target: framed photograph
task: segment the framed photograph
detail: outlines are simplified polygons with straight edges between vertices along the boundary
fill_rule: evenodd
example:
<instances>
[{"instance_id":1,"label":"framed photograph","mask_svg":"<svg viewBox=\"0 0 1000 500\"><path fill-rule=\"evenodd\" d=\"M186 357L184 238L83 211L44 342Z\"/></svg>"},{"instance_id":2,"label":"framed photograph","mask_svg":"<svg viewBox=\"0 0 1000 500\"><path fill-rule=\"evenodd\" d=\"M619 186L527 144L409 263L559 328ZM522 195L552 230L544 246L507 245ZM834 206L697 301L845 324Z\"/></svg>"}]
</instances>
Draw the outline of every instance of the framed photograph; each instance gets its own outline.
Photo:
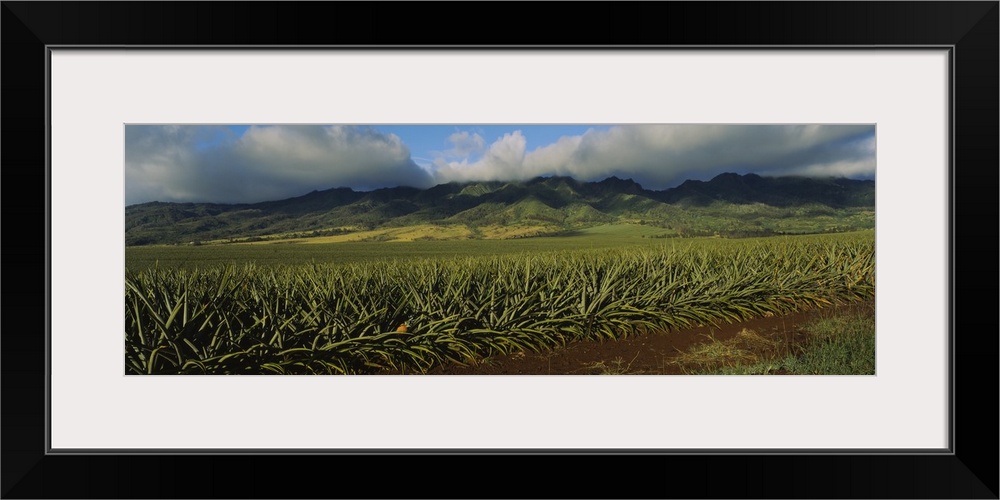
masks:
<instances>
[{"instance_id":1,"label":"framed photograph","mask_svg":"<svg viewBox=\"0 0 1000 500\"><path fill-rule=\"evenodd\" d=\"M876 375L875 294L876 124L525 124L128 124L124 126L125 374L134 375ZM392 60L373 54L358 71L369 75ZM312 65L345 68L350 63L323 55ZM682 60L651 58L643 67L684 64ZM400 60L430 66L415 53ZM501 63L479 54L486 64Z\"/></svg>"},{"instance_id":2,"label":"framed photograph","mask_svg":"<svg viewBox=\"0 0 1000 500\"><path fill-rule=\"evenodd\" d=\"M995 336L970 333L994 329L969 314L971 296L995 297L996 287L957 275L972 262L994 262L997 176L997 2L911 3L656 4L670 13L654 26L651 5L578 7L584 19L628 18L649 39L621 32L614 47L583 35L571 45L497 40L508 13L464 45L448 45L414 27L389 34L358 21L378 14L378 4L252 3L113 4L5 2L3 9L5 85L3 160L8 172L8 217L26 213L6 248L44 261L44 281L7 301L8 327L3 339L3 497L296 497L310 494L288 481L317 466L352 478L331 497L495 496L884 497L998 498L996 430L976 425L973 415L996 416L995 381ZM679 183L753 182L776 172L845 174L870 189L871 205L773 212L755 231L868 232L874 252L874 366L837 375L834 369L778 375L665 375L664 368L638 376L493 375L408 376L427 359L449 357L412 339L444 327L447 317L409 309L396 311L360 337L386 340L363 358L326 364L298 357L356 324L319 324L311 347L290 338L266 359L246 361L260 351L211 352L220 342L150 340L150 321L168 330L177 317L194 328L200 310L153 304L159 293L128 267L169 268L169 252L230 251L276 253L305 239L438 240L469 260L482 241L494 249L542 235L592 243L610 231L622 243L705 231L722 239L751 236L724 225L728 204L695 221L651 218L658 211L609 210L610 201L577 202L565 197L613 182L621 194L674 201ZM377 469L404 466L414 478L446 468L471 478L482 454L501 467L532 467L553 456L574 468L626 463L683 473L687 487L658 474L622 491L619 475L568 485L553 480L534 493L508 483L479 493L384 482ZM180 229L157 201L243 203L243 214L266 212L261 203L323 195L340 186L339 225L317 218L299 226L257 218L229 226L208 216ZM438 185L487 192L491 181L513 182L512 171L559 177L519 176L520 211L500 214L495 207L426 193ZM352 213L350 204L384 188L393 223ZM656 134L684 167L650 167L642 138ZM346 159L321 180L309 168L311 155ZM512 357L531 350L512 338L487 344ZM427 226L478 234L439 238L419 229ZM408 260L388 272L430 276ZM589 322L579 331L613 336L613 327ZM226 170L235 157L269 168ZM404 19L439 10L403 4ZM309 320L303 302L280 321ZM627 373L607 360L590 374ZM172 244L154 255L137 250L145 243ZM719 21L695 31L689 20L710 16ZM192 286L208 275L191 275L167 286ZM266 471L274 482L249 481L248 471ZM961 382L985 379L987 397ZM725 195L700 187L694 194L725 201ZM470 328L486 332L501 328L484 319ZM484 362L472 347L459 362ZM212 287L222 290L232 277L225 273ZM190 211L230 210L192 204ZM246 313L264 323L271 312ZM46 321L13 325L29 315ZM301 275L277 285L289 290ZM461 212L463 224L444 224ZM726 253L741 269L753 267ZM233 286L262 287L249 279Z\"/></svg>"}]
</instances>

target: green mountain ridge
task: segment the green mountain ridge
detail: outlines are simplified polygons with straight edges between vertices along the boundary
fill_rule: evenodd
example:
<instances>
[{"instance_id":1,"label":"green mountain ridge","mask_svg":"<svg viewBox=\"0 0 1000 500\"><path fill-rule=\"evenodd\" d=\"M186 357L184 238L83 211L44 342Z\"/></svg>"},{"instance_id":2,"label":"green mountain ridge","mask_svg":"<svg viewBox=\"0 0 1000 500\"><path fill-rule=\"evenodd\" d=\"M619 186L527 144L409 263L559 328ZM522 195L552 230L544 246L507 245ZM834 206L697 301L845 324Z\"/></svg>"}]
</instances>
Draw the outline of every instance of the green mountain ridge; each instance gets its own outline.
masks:
<instances>
[{"instance_id":1,"label":"green mountain ridge","mask_svg":"<svg viewBox=\"0 0 1000 500\"><path fill-rule=\"evenodd\" d=\"M632 180L613 177L597 182L582 182L569 177L539 177L524 181L491 181L441 184L424 190L408 187L385 188L361 193L344 187L312 192L295 198L249 204L183 203L150 202L125 207L125 245L170 244L284 234L329 234L333 231L359 230L425 224L464 224L470 227L493 225L517 226L542 225L570 230L597 224L620 223L646 224L664 228L666 236L707 235L744 235L874 228L875 181L840 178L774 177L724 173L708 181L689 180L676 187L661 191L647 190Z\"/></svg>"}]
</instances>

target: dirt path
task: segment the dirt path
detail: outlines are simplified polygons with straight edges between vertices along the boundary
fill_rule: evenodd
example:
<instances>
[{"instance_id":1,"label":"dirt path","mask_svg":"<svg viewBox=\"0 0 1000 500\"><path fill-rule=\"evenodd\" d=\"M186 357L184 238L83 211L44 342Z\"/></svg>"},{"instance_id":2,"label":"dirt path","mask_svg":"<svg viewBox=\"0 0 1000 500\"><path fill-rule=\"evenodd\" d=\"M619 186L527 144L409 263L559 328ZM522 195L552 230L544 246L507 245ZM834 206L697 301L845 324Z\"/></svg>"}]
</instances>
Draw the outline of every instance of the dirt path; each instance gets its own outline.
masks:
<instances>
[{"instance_id":1,"label":"dirt path","mask_svg":"<svg viewBox=\"0 0 1000 500\"><path fill-rule=\"evenodd\" d=\"M489 358L475 366L449 365L437 367L426 374L433 375L574 375L621 373L626 374L684 374L684 367L673 362L680 353L712 340L723 341L733 338L744 329L751 330L764 337L781 342L787 346L801 345L808 337L801 327L819 318L832 316L865 305L853 304L804 311L781 316L756 318L739 323L700 327L672 332L658 332L635 335L623 340L611 341L582 341L569 344L565 347L542 353L519 353ZM382 374L401 374L398 372L383 372Z\"/></svg>"}]
</instances>

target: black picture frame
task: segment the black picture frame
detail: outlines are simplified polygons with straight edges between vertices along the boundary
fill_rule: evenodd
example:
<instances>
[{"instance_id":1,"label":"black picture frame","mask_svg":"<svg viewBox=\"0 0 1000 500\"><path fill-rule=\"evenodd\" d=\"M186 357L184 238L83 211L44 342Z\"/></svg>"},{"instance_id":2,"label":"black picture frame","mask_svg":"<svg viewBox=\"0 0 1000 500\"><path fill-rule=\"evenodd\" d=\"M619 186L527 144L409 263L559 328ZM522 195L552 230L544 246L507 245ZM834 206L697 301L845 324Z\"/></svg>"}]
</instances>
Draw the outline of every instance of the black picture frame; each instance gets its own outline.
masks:
<instances>
[{"instance_id":1,"label":"black picture frame","mask_svg":"<svg viewBox=\"0 0 1000 500\"><path fill-rule=\"evenodd\" d=\"M44 276L20 278L4 292L2 359L2 497L7 498L128 498L496 497L883 498L998 498L997 322L991 311L977 312L980 303L997 304L998 150L998 26L1000 3L988 2L771 2L561 3L549 14L537 4L501 4L193 2L2 2L2 119L6 241L2 250L9 269L44 270ZM509 46L756 47L951 47L953 81L950 256L952 263L952 446L949 454L608 454L450 453L330 455L306 454L125 454L53 455L47 453L46 332L48 267L47 46L164 46L204 47L378 45L411 46ZM443 29L426 29L414 19L435 20L458 6L472 21Z\"/></svg>"}]
</instances>

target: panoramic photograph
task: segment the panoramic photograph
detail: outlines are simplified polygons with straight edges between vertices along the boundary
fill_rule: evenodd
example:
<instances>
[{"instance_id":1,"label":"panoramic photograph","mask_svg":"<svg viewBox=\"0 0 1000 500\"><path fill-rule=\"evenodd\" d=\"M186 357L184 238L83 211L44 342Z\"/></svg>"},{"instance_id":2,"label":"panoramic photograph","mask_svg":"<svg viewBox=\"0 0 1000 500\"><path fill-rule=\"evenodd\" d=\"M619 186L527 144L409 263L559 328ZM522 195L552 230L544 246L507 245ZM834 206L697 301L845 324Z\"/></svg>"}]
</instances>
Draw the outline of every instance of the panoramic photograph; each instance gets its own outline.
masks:
<instances>
[{"instance_id":1,"label":"panoramic photograph","mask_svg":"<svg viewBox=\"0 0 1000 500\"><path fill-rule=\"evenodd\" d=\"M124 126L125 375L875 375L875 307L876 133L875 124L304 124L130 124Z\"/></svg>"}]
</instances>

